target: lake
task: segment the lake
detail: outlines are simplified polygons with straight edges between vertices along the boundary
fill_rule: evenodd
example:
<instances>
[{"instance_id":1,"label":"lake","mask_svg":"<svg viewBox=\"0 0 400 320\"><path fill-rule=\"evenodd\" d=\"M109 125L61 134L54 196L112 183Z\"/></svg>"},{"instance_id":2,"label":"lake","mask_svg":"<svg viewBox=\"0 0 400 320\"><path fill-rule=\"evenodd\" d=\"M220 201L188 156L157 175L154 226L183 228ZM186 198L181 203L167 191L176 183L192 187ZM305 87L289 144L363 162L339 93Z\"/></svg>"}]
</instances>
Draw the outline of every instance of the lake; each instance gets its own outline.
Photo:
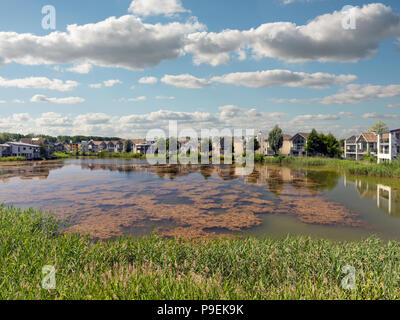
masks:
<instances>
[{"instance_id":1,"label":"lake","mask_svg":"<svg viewBox=\"0 0 400 320\"><path fill-rule=\"evenodd\" d=\"M400 240L400 195L398 179L384 179L350 176L338 171L322 169L304 169L265 165L256 165L255 171L249 176L237 175L239 168L232 165L201 166L179 165L151 166L140 160L86 159L72 159L64 161L31 162L18 165L0 165L0 203L24 208L33 207L52 212L67 220L66 231L83 233L97 239L107 239L126 234L137 236L147 235L154 231L163 236L181 236L187 238L205 238L220 235L250 235L280 238L289 235L304 235L335 240L357 240L373 235L386 239Z\"/></svg>"}]
</instances>

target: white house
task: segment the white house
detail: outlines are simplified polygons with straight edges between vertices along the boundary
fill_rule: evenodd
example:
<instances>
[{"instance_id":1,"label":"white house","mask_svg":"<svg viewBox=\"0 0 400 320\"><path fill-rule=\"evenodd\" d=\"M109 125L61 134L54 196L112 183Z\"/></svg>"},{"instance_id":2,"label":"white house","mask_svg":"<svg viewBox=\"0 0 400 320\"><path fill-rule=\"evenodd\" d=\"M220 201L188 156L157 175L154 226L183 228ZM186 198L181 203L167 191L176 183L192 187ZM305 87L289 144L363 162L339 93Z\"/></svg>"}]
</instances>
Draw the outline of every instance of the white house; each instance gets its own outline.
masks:
<instances>
[{"instance_id":1,"label":"white house","mask_svg":"<svg viewBox=\"0 0 400 320\"><path fill-rule=\"evenodd\" d=\"M376 156L378 147L378 135L373 132L365 132L358 136L353 136L345 140L345 159L351 159L360 160L364 156L369 154Z\"/></svg>"},{"instance_id":2,"label":"white house","mask_svg":"<svg viewBox=\"0 0 400 320\"><path fill-rule=\"evenodd\" d=\"M24 157L29 160L34 159L38 159L40 156L40 146L36 145L23 143L19 142L6 142L8 143L4 144L9 146L9 148L7 152L8 156L17 157Z\"/></svg>"},{"instance_id":3,"label":"white house","mask_svg":"<svg viewBox=\"0 0 400 320\"><path fill-rule=\"evenodd\" d=\"M386 161L399 160L400 154L400 129L390 130L392 131L382 133L378 135L378 155L377 153L378 159L378 163Z\"/></svg>"}]
</instances>

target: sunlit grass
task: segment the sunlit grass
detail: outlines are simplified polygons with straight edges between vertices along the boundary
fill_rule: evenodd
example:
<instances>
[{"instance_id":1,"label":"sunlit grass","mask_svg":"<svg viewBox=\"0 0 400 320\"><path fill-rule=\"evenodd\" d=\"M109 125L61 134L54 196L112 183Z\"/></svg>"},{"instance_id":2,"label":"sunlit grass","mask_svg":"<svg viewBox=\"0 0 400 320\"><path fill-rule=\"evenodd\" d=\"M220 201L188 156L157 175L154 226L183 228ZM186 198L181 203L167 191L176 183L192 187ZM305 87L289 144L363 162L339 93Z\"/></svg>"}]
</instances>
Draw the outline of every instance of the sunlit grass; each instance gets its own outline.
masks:
<instances>
[{"instance_id":1,"label":"sunlit grass","mask_svg":"<svg viewBox=\"0 0 400 320\"><path fill-rule=\"evenodd\" d=\"M108 242L94 242L84 236L60 234L55 218L36 211L0 207L0 299L396 299L400 298L400 242L384 243L377 239L369 239L358 243L344 242L332 242L325 240L312 240L308 238L290 238L279 240L250 238L238 239L189 241L165 239L155 236L138 239L128 237ZM56 290L45 290L41 288L42 270L43 265L53 265L56 269ZM340 284L344 276L341 272L344 265L352 265L356 270L356 290L344 290Z\"/></svg>"}]
</instances>

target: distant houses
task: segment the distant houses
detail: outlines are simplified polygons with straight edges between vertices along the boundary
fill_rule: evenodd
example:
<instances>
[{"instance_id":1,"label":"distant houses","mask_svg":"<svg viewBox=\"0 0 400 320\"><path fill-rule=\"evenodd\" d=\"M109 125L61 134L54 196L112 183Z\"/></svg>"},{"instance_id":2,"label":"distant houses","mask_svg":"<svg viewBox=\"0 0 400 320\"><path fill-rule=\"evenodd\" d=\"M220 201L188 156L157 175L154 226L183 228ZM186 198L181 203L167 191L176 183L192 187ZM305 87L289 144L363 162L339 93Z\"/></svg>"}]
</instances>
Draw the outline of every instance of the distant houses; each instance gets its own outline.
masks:
<instances>
[{"instance_id":1,"label":"distant houses","mask_svg":"<svg viewBox=\"0 0 400 320\"><path fill-rule=\"evenodd\" d=\"M345 146L344 151L346 159L351 159L360 160L363 156L370 155L377 156L377 152L378 150L377 146L378 142L378 134L371 132L366 132L359 135L354 135L349 138L345 140Z\"/></svg>"},{"instance_id":2,"label":"distant houses","mask_svg":"<svg viewBox=\"0 0 400 320\"><path fill-rule=\"evenodd\" d=\"M29 160L38 159L40 156L40 147L37 145L29 144L18 142L8 142L0 145L0 157L24 157Z\"/></svg>"},{"instance_id":3,"label":"distant houses","mask_svg":"<svg viewBox=\"0 0 400 320\"><path fill-rule=\"evenodd\" d=\"M392 130L391 131L378 134L378 138L377 147L378 153L377 155L378 159L378 163L395 160L399 160L400 154L400 129Z\"/></svg>"},{"instance_id":4,"label":"distant houses","mask_svg":"<svg viewBox=\"0 0 400 320\"><path fill-rule=\"evenodd\" d=\"M400 129L398 129L380 133L370 132L362 133L359 135L354 135L345 140L345 145L344 150L346 159L352 159L359 160L368 155L376 156L378 163L386 162L390 162L394 160L400 160Z\"/></svg>"}]
</instances>

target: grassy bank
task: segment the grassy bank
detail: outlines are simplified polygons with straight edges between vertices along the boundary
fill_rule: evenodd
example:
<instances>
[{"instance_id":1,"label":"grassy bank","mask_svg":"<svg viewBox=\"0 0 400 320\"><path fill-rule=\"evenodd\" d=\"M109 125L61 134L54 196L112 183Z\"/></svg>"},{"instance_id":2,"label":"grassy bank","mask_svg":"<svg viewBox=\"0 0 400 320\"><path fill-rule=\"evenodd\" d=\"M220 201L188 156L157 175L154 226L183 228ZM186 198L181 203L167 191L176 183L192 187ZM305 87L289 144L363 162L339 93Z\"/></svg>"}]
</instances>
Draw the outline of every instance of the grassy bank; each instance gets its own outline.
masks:
<instances>
[{"instance_id":1,"label":"grassy bank","mask_svg":"<svg viewBox=\"0 0 400 320\"><path fill-rule=\"evenodd\" d=\"M383 243L373 238L359 243L336 243L323 240L312 240L305 238L289 238L282 240L259 239L251 238L230 240L188 241L162 239L156 236L140 239L122 238L113 242L91 242L88 238L59 233L57 223L53 218L31 210L23 211L12 208L7 209L0 207L0 299L382 299L400 299L400 242ZM56 289L48 291L41 288L42 268L46 265L53 265L56 270ZM344 265L353 265L357 272L355 290L343 290L340 284L345 275L340 272Z\"/></svg>"},{"instance_id":2,"label":"grassy bank","mask_svg":"<svg viewBox=\"0 0 400 320\"><path fill-rule=\"evenodd\" d=\"M366 161L359 161L327 158L313 157L294 157L290 156L288 157L264 157L258 162L273 164L292 165L309 167L307 166L316 167L327 167L344 170L351 174L360 175L365 175L379 177L400 177L400 162L384 163L379 164Z\"/></svg>"},{"instance_id":3,"label":"grassy bank","mask_svg":"<svg viewBox=\"0 0 400 320\"><path fill-rule=\"evenodd\" d=\"M26 158L24 157L0 157L0 162L4 162L19 161L26 161Z\"/></svg>"}]
</instances>

